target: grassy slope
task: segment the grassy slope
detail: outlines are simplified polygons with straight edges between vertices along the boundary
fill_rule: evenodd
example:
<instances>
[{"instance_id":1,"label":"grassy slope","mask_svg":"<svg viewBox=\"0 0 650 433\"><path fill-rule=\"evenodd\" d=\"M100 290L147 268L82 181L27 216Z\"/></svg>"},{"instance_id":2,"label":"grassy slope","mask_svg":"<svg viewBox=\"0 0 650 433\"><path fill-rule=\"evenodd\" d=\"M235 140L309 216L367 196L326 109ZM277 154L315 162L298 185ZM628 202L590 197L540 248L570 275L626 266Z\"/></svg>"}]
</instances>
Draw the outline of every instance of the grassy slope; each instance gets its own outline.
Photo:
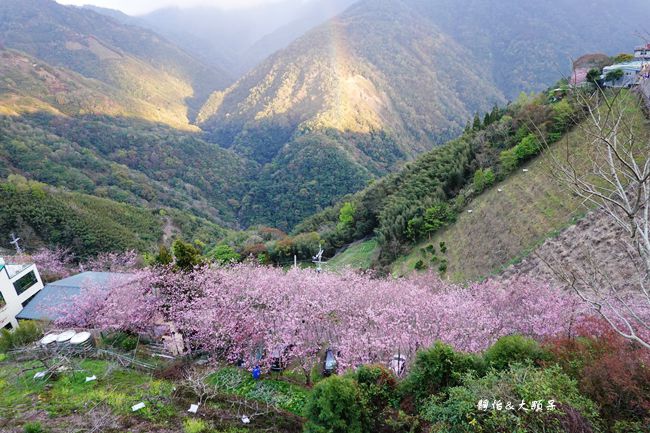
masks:
<instances>
[{"instance_id":1,"label":"grassy slope","mask_svg":"<svg viewBox=\"0 0 650 433\"><path fill-rule=\"evenodd\" d=\"M355 269L368 269L371 267L373 259L377 253L378 242L374 239L373 239L353 244L327 262L325 269L335 271L341 270L347 267Z\"/></svg>"},{"instance_id":2,"label":"grassy slope","mask_svg":"<svg viewBox=\"0 0 650 433\"><path fill-rule=\"evenodd\" d=\"M423 258L419 250L432 243L438 251L440 242L445 242L448 250L445 256L448 262L448 276L453 280L460 281L484 277L523 257L549 237L575 222L587 209L576 199L568 194L550 177L548 163L543 157L538 157L498 184L486 191L468 205L467 211L460 215L456 223L434 235L431 240L416 245L411 252L394 263L393 274L405 274L412 271L417 261ZM566 141L586 152L589 147L589 141L577 127L551 148L557 152ZM645 119L639 107L630 109L631 118L640 128Z\"/></svg>"}]
</instances>

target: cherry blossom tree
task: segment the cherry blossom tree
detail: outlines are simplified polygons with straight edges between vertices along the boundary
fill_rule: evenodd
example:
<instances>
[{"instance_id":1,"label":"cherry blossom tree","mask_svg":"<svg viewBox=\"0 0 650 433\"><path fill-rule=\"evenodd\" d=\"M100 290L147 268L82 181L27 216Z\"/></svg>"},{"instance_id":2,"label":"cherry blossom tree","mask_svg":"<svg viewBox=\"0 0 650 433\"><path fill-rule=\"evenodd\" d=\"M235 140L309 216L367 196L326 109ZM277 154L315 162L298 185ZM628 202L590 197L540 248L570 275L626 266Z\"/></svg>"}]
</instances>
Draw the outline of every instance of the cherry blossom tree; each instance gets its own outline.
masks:
<instances>
[{"instance_id":1,"label":"cherry blossom tree","mask_svg":"<svg viewBox=\"0 0 650 433\"><path fill-rule=\"evenodd\" d=\"M61 322L70 325L103 329L142 332L154 326L161 317L172 323L182 335L189 350L210 353L215 359L252 366L263 363L270 365L276 356L289 366L302 369L307 380L311 370L329 347L335 353L341 370L367 363L388 363L394 354L400 353L409 359L419 347L428 347L439 339L464 351L481 351L504 335L517 333L540 339L558 335L570 335L574 326L587 316L585 306L576 295L529 279L519 279L505 283L489 281L464 287L445 282L433 274L424 274L402 279L380 279L350 271L340 274L294 269L287 272L281 269L243 264L229 267L202 267L186 273L164 268L150 269L138 272L136 281L107 293L90 290L81 294Z\"/></svg>"}]
</instances>

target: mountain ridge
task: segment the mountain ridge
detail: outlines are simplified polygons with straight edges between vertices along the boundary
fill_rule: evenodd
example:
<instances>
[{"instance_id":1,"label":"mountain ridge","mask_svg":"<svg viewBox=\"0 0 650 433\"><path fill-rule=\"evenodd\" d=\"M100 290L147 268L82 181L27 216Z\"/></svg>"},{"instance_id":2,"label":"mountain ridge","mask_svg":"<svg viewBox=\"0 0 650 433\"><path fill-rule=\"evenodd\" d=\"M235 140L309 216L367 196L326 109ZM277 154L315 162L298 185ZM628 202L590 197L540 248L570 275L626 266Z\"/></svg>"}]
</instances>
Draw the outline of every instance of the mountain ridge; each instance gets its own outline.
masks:
<instances>
[{"instance_id":1,"label":"mountain ridge","mask_svg":"<svg viewBox=\"0 0 650 433\"><path fill-rule=\"evenodd\" d=\"M134 97L155 105L165 119L179 118L174 125L183 123L189 126L196 111L210 92L226 83L222 72L207 66L154 33L136 26L122 24L114 19L87 9L60 5L51 0L1 0L0 5L0 41L4 47L23 52L55 67L63 67L90 79L95 79L115 89L123 98Z\"/></svg>"}]
</instances>

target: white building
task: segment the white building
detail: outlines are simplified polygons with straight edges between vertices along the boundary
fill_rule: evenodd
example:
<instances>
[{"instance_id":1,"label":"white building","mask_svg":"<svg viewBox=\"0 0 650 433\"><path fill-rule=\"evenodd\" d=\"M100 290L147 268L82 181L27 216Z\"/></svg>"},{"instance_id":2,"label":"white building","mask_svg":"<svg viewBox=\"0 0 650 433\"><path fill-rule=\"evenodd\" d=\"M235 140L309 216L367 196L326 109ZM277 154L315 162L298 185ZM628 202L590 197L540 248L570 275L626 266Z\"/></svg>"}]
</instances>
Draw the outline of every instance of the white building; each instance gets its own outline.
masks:
<instances>
[{"instance_id":1,"label":"white building","mask_svg":"<svg viewBox=\"0 0 650 433\"><path fill-rule=\"evenodd\" d=\"M642 59L637 59L633 61L621 63L608 66L603 69L603 73L601 77L604 81L604 85L607 87L623 88L624 87L628 88L638 84L642 76L642 71L644 71L648 63ZM616 80L608 80L607 77L610 72L614 72L618 70L621 70L621 77Z\"/></svg>"},{"instance_id":2,"label":"white building","mask_svg":"<svg viewBox=\"0 0 650 433\"><path fill-rule=\"evenodd\" d=\"M43 289L43 284L39 272L34 264L6 264L2 258L0 258L0 328L14 328L18 326L16 316L22 311L24 307L30 299Z\"/></svg>"},{"instance_id":3,"label":"white building","mask_svg":"<svg viewBox=\"0 0 650 433\"><path fill-rule=\"evenodd\" d=\"M646 44L646 45L636 47L635 49L634 56L636 59L641 59L650 60L650 44Z\"/></svg>"}]
</instances>

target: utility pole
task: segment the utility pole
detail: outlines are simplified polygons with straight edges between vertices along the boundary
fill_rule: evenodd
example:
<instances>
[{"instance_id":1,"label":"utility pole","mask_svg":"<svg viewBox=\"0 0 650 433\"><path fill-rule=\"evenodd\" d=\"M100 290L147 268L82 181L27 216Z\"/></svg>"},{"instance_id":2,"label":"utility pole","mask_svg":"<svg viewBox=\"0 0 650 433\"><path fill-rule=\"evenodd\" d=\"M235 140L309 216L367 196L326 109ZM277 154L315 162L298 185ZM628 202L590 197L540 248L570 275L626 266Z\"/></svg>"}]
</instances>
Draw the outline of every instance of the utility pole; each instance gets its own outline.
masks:
<instances>
[{"instance_id":1,"label":"utility pole","mask_svg":"<svg viewBox=\"0 0 650 433\"><path fill-rule=\"evenodd\" d=\"M17 255L22 255L23 253L22 249L19 244L20 238L17 238L14 233L11 233L11 237L12 239L10 243L11 244L15 247Z\"/></svg>"},{"instance_id":2,"label":"utility pole","mask_svg":"<svg viewBox=\"0 0 650 433\"><path fill-rule=\"evenodd\" d=\"M319 243L319 251L317 255L313 257L313 258L312 262L317 264L317 271L319 274L322 270L322 255L324 252L323 248L322 250L322 245L323 244Z\"/></svg>"}]
</instances>

